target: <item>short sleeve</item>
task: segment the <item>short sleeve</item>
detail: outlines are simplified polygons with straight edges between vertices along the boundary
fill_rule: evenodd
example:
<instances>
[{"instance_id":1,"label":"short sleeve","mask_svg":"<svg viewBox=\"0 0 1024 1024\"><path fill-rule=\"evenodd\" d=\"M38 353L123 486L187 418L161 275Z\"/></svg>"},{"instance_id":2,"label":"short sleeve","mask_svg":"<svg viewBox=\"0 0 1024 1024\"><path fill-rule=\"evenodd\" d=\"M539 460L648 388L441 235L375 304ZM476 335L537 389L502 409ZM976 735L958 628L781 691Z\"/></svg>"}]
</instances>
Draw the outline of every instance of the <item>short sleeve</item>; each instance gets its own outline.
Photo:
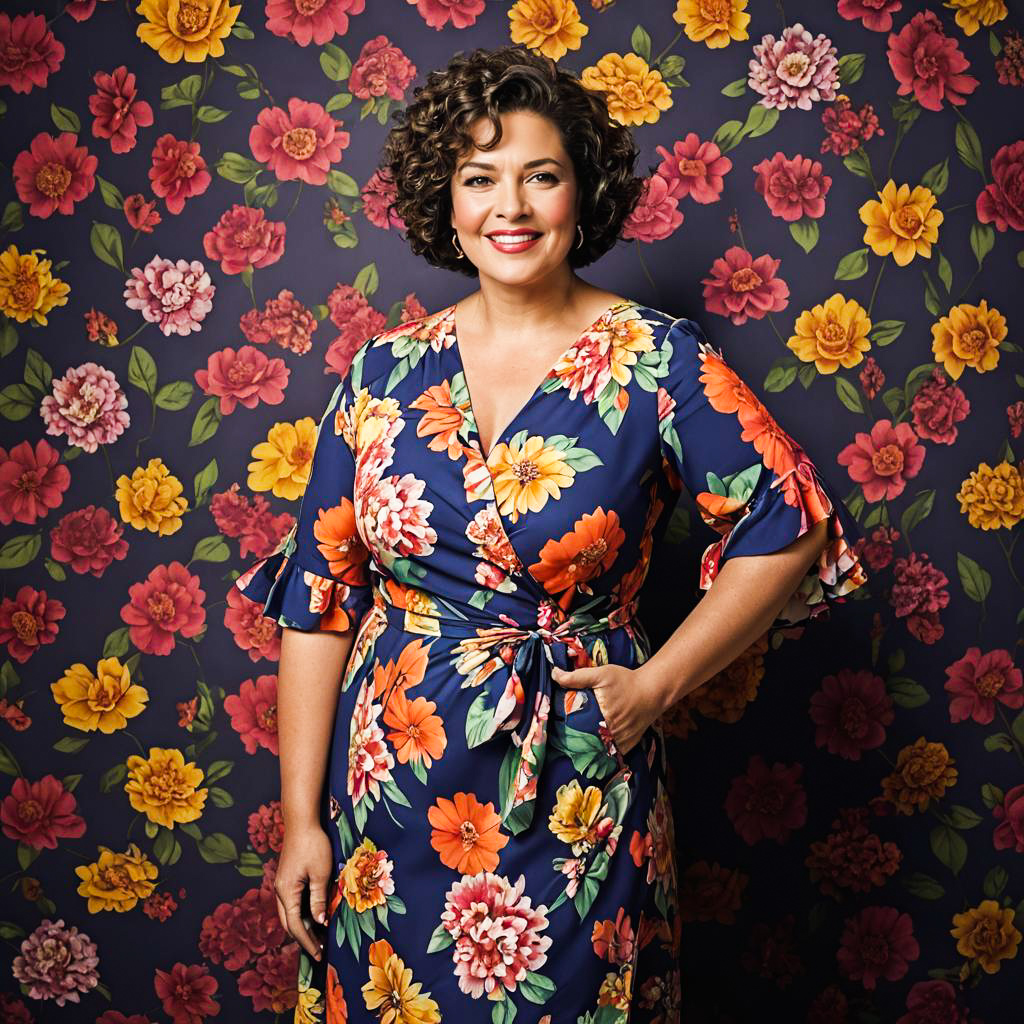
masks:
<instances>
[{"instance_id":1,"label":"short sleeve","mask_svg":"<svg viewBox=\"0 0 1024 1024\"><path fill-rule=\"evenodd\" d=\"M867 574L853 547L862 534L848 509L829 491L818 470L800 446L779 426L763 403L708 342L699 324L683 317L672 324L663 339L658 394L658 417L663 469L673 489L687 488L704 522L722 536L704 550L699 571L699 588L709 589L725 561L733 556L767 554L787 547L821 519L828 519L826 546L771 626L788 626L829 612L829 605L867 582Z\"/></svg>"},{"instance_id":2,"label":"short sleeve","mask_svg":"<svg viewBox=\"0 0 1024 1024\"><path fill-rule=\"evenodd\" d=\"M245 596L263 605L264 614L275 619L281 626L305 631L324 630L343 632L356 628L373 601L369 569L369 553L357 532L354 498L355 459L344 426L354 402L348 373L334 391L318 425L309 478L302 497L296 524L273 553L250 566L234 583Z\"/></svg>"}]
</instances>

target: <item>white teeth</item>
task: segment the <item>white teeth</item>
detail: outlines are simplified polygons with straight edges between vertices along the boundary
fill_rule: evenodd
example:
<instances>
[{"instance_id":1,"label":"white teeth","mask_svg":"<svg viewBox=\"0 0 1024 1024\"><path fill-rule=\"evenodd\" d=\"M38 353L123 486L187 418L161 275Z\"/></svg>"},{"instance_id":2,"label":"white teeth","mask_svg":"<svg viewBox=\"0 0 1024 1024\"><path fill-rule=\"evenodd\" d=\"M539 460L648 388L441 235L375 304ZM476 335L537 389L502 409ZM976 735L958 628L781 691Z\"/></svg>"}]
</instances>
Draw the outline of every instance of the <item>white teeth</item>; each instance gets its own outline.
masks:
<instances>
[{"instance_id":1,"label":"white teeth","mask_svg":"<svg viewBox=\"0 0 1024 1024\"><path fill-rule=\"evenodd\" d=\"M538 236L531 234L526 234L524 235L497 235L491 236L494 240L508 244L511 244L532 239Z\"/></svg>"}]
</instances>

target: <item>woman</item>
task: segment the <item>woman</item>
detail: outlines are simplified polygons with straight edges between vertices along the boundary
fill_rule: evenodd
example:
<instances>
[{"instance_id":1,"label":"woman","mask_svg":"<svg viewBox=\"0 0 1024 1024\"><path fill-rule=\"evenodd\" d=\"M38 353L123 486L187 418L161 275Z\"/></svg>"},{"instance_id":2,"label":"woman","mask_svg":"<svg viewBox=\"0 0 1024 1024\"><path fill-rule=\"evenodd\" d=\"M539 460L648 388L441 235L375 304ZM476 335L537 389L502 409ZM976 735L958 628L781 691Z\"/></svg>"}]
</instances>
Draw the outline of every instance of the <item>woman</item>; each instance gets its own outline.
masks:
<instances>
[{"instance_id":1,"label":"woman","mask_svg":"<svg viewBox=\"0 0 1024 1024\"><path fill-rule=\"evenodd\" d=\"M275 554L251 567L236 584L283 625L278 707L285 837L275 881L281 921L301 946L298 1021L537 1021L563 1024L678 1020L676 877L660 714L731 661L770 626L805 620L867 580L833 503L811 462L709 344L697 324L584 283L574 271L611 248L643 188L630 131L609 121L603 99L545 57L511 46L459 57L430 77L389 135L386 161L411 246L431 263L479 278L479 290L440 311L386 330L366 341L326 406L296 527ZM635 613L636 596L683 485L721 539L706 550L698 581L709 593L654 656ZM313 918L326 924L324 955L299 917L307 885Z\"/></svg>"}]
</instances>

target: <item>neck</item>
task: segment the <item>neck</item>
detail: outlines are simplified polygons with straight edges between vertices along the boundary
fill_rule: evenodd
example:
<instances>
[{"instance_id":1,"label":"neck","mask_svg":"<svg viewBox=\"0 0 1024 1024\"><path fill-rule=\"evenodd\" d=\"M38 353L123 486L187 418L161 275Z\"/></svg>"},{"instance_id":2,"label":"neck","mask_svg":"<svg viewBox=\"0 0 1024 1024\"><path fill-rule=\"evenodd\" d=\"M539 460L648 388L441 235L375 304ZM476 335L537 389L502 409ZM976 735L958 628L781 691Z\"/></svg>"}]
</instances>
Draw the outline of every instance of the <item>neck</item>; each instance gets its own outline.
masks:
<instances>
[{"instance_id":1,"label":"neck","mask_svg":"<svg viewBox=\"0 0 1024 1024\"><path fill-rule=\"evenodd\" d=\"M507 338L519 336L528 337L549 327L556 328L576 307L581 297L594 289L564 264L564 271L550 274L544 280L518 285L509 285L481 275L479 291L470 297L469 312L477 328L490 334Z\"/></svg>"}]
</instances>

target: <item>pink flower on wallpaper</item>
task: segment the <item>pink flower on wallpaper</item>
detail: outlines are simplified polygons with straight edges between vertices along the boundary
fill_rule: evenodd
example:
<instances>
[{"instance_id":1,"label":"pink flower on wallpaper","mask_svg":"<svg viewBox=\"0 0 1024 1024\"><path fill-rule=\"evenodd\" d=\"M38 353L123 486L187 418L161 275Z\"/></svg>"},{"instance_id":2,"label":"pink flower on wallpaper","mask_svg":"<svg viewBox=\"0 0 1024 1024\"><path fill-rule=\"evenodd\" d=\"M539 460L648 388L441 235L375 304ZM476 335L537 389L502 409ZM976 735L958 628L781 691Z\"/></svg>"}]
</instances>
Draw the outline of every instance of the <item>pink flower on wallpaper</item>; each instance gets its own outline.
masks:
<instances>
[{"instance_id":1,"label":"pink flower on wallpaper","mask_svg":"<svg viewBox=\"0 0 1024 1024\"><path fill-rule=\"evenodd\" d=\"M890 604L897 617L905 618L908 631L923 643L935 643L943 636L944 628L938 618L938 613L949 604L948 578L944 572L930 562L930 556L925 553L914 552L908 557L895 559L892 569L894 580L888 594Z\"/></svg>"},{"instance_id":2,"label":"pink flower on wallpaper","mask_svg":"<svg viewBox=\"0 0 1024 1024\"><path fill-rule=\"evenodd\" d=\"M259 955L280 944L286 938L276 910L276 897L272 889L256 886L233 900L222 902L203 919L198 944L199 949L204 957L233 971L249 965Z\"/></svg>"},{"instance_id":3,"label":"pink flower on wallpaper","mask_svg":"<svg viewBox=\"0 0 1024 1024\"><path fill-rule=\"evenodd\" d=\"M902 0L838 0L838 14L846 20L853 20L860 19L864 28L878 32L887 32L892 28L893 22L892 14L899 12L902 8Z\"/></svg>"},{"instance_id":4,"label":"pink flower on wallpaper","mask_svg":"<svg viewBox=\"0 0 1024 1024\"><path fill-rule=\"evenodd\" d=\"M816 725L815 744L843 758L855 761L860 760L863 751L878 748L886 739L886 728L894 719L893 701L886 691L885 681L870 670L853 671L844 668L835 675L828 675L823 679L821 689L812 695L810 703L810 716Z\"/></svg>"},{"instance_id":5,"label":"pink flower on wallpaper","mask_svg":"<svg viewBox=\"0 0 1024 1024\"><path fill-rule=\"evenodd\" d=\"M10 792L0 804L0 822L4 835L12 841L23 843L35 849L56 849L58 838L80 838L86 832L86 821L76 812L77 802L75 796L64 785L62 781L50 773L32 783L23 777L15 778Z\"/></svg>"},{"instance_id":6,"label":"pink flower on wallpaper","mask_svg":"<svg viewBox=\"0 0 1024 1024\"><path fill-rule=\"evenodd\" d=\"M946 36L939 18L932 10L917 13L897 34L890 34L888 38L888 61L899 85L897 94L902 96L912 93L922 107L935 111L942 110L943 98L956 105L964 105L967 97L981 84L973 76L962 74L971 65L959 48L958 40Z\"/></svg>"},{"instance_id":7,"label":"pink flower on wallpaper","mask_svg":"<svg viewBox=\"0 0 1024 1024\"><path fill-rule=\"evenodd\" d=\"M325 356L325 373L336 373L340 376L344 376L356 351L369 338L383 331L387 324L387 317L371 306L363 293L350 285L338 284L332 289L326 300L330 321L342 331L331 343Z\"/></svg>"},{"instance_id":8,"label":"pink flower on wallpaper","mask_svg":"<svg viewBox=\"0 0 1024 1024\"><path fill-rule=\"evenodd\" d=\"M200 588L200 578L192 573L176 559L168 565L157 565L150 572L144 582L133 584L129 589L130 601L121 607L120 612L123 621L128 625L131 642L142 652L158 655L169 655L175 646L175 633L187 638L196 636L202 629L206 620L206 612L202 605L207 593Z\"/></svg>"},{"instance_id":9,"label":"pink flower on wallpaper","mask_svg":"<svg viewBox=\"0 0 1024 1024\"><path fill-rule=\"evenodd\" d=\"M762 755L753 755L749 758L746 774L735 777L732 781L723 806L738 835L750 846L763 839L772 839L781 844L789 839L792 831L803 826L807 819L806 792L799 781L804 768L799 762L788 766L778 762L769 767Z\"/></svg>"},{"instance_id":10,"label":"pink flower on wallpaper","mask_svg":"<svg viewBox=\"0 0 1024 1024\"><path fill-rule=\"evenodd\" d=\"M288 112L277 106L262 109L249 133L249 144L255 159L263 163L281 181L299 180L310 185L323 185L333 164L341 161L343 151L350 143L350 133L341 128L343 121L335 120L320 103L306 101L294 96L288 99Z\"/></svg>"},{"instance_id":11,"label":"pink flower on wallpaper","mask_svg":"<svg viewBox=\"0 0 1024 1024\"><path fill-rule=\"evenodd\" d=\"M26 439L15 445L9 452L0 445L0 524L9 525L15 522L31 525L62 504L64 494L70 485L71 475L67 465L60 463L60 453L43 438L32 444Z\"/></svg>"},{"instance_id":12,"label":"pink flower on wallpaper","mask_svg":"<svg viewBox=\"0 0 1024 1024\"><path fill-rule=\"evenodd\" d=\"M174 333L184 336L201 329L200 324L213 307L213 297L217 289L201 261L179 258L177 262L156 255L141 269L133 267L123 294L128 308L139 310L147 322L156 323L166 337Z\"/></svg>"},{"instance_id":13,"label":"pink flower on wallpaper","mask_svg":"<svg viewBox=\"0 0 1024 1024\"><path fill-rule=\"evenodd\" d=\"M14 93L27 93L36 87L46 87L49 74L58 71L65 55L65 46L54 35L49 27L45 15L36 13L16 15L13 19L6 13L0 10L0 51L5 55L0 67L0 86L9 86Z\"/></svg>"},{"instance_id":14,"label":"pink flower on wallpaper","mask_svg":"<svg viewBox=\"0 0 1024 1024\"><path fill-rule=\"evenodd\" d=\"M906 1001L907 1013L898 1018L895 1024L969 1024L968 1012L958 1004L956 991L951 983L940 978L926 981L916 982L909 990Z\"/></svg>"},{"instance_id":15,"label":"pink flower on wallpaper","mask_svg":"<svg viewBox=\"0 0 1024 1024\"><path fill-rule=\"evenodd\" d=\"M861 485L866 501L892 500L902 494L909 480L919 474L925 458L925 449L910 424L904 422L893 425L889 419L881 419L873 425L870 432L856 432L855 441L842 448L837 456L837 463L847 466L850 478Z\"/></svg>"},{"instance_id":16,"label":"pink flower on wallpaper","mask_svg":"<svg viewBox=\"0 0 1024 1024\"><path fill-rule=\"evenodd\" d=\"M485 0L405 0L409 4L415 6L427 25L439 31L450 22L455 29L462 29L472 26L485 7Z\"/></svg>"},{"instance_id":17,"label":"pink flower on wallpaper","mask_svg":"<svg viewBox=\"0 0 1024 1024\"><path fill-rule=\"evenodd\" d=\"M400 314L400 322L404 323L411 320L420 318L427 315L428 311L415 296L415 293L411 292L405 296Z\"/></svg>"},{"instance_id":18,"label":"pink flower on wallpaper","mask_svg":"<svg viewBox=\"0 0 1024 1024\"><path fill-rule=\"evenodd\" d=\"M169 972L157 968L154 977L154 988L164 1010L172 1018L172 1024L200 1024L205 1017L219 1014L222 1006L212 997L218 988L218 983L205 964L186 965L178 961Z\"/></svg>"},{"instance_id":19,"label":"pink flower on wallpaper","mask_svg":"<svg viewBox=\"0 0 1024 1024\"><path fill-rule=\"evenodd\" d=\"M778 41L773 34L765 34L760 43L753 47L754 58L749 61L748 87L762 95L760 105L781 110L792 108L810 110L814 101L830 101L836 98L839 83L837 49L823 33L813 37L799 22L784 29Z\"/></svg>"},{"instance_id":20,"label":"pink flower on wallpaper","mask_svg":"<svg viewBox=\"0 0 1024 1024\"><path fill-rule=\"evenodd\" d=\"M971 405L963 390L944 373L941 367L936 366L915 393L911 401L912 426L919 437L941 444L952 445L958 437L958 430L955 424L965 419L970 412Z\"/></svg>"},{"instance_id":21,"label":"pink flower on wallpaper","mask_svg":"<svg viewBox=\"0 0 1024 1024\"><path fill-rule=\"evenodd\" d=\"M898 529L887 525L878 525L865 532L866 536L859 541L860 547L857 553L867 564L869 568L880 570L890 565L894 557L895 545L902 535Z\"/></svg>"},{"instance_id":22,"label":"pink flower on wallpaper","mask_svg":"<svg viewBox=\"0 0 1024 1024\"><path fill-rule=\"evenodd\" d=\"M290 372L282 358L278 357L268 358L261 350L251 345L245 345L236 352L230 346L208 356L207 368L195 371L195 380L204 394L220 397L219 410L222 415L230 415L239 403L250 410L261 403L274 405L282 403Z\"/></svg>"},{"instance_id":23,"label":"pink flower on wallpaper","mask_svg":"<svg viewBox=\"0 0 1024 1024\"><path fill-rule=\"evenodd\" d=\"M137 128L150 126L155 122L151 105L138 97L135 74L129 71L124 64L109 73L97 70L92 77L98 91L90 96L88 102L90 112L95 115L92 130L95 137L109 139L112 152L119 154L131 151L137 143Z\"/></svg>"},{"instance_id":24,"label":"pink flower on wallpaper","mask_svg":"<svg viewBox=\"0 0 1024 1024\"><path fill-rule=\"evenodd\" d=\"M999 823L993 833L993 845L997 850L1011 849L1018 853L1024 853L1024 784L1018 784L1006 791L1001 802L993 807L993 815Z\"/></svg>"},{"instance_id":25,"label":"pink flower on wallpaper","mask_svg":"<svg viewBox=\"0 0 1024 1024\"><path fill-rule=\"evenodd\" d=\"M977 218L982 223L994 223L999 231L1013 230L1024 231L1024 139L1002 146L996 153L991 162L992 183L987 185L977 198L976 203Z\"/></svg>"},{"instance_id":26,"label":"pink flower on wallpaper","mask_svg":"<svg viewBox=\"0 0 1024 1024\"><path fill-rule=\"evenodd\" d=\"M246 496L240 493L239 485L236 481L227 490L214 494L211 499L210 510L218 530L226 536L240 539L240 554L244 557L250 554L257 558L265 557L276 550L280 542L290 531L295 522L295 516L287 511L274 516L268 501L261 495Z\"/></svg>"},{"instance_id":27,"label":"pink flower on wallpaper","mask_svg":"<svg viewBox=\"0 0 1024 1024\"><path fill-rule=\"evenodd\" d=\"M52 394L44 396L40 404L40 414L46 425L46 434L66 437L69 444L77 446L89 453L96 452L100 444L109 444L116 440L130 424L130 417L127 411L127 398L112 371L93 362L87 362L76 368L70 368L63 377L53 379L51 383Z\"/></svg>"},{"instance_id":28,"label":"pink flower on wallpaper","mask_svg":"<svg viewBox=\"0 0 1024 1024\"><path fill-rule=\"evenodd\" d=\"M712 264L709 277L703 278L705 303L708 311L729 317L734 324L741 325L749 318L762 319L768 312L778 312L788 306L789 288L786 282L775 276L781 261L764 253L755 260L749 251L739 246L732 246Z\"/></svg>"},{"instance_id":29,"label":"pink flower on wallpaper","mask_svg":"<svg viewBox=\"0 0 1024 1024\"><path fill-rule=\"evenodd\" d=\"M268 299L261 310L251 309L240 318L239 326L246 339L254 344L267 344L273 341L281 347L300 355L310 350L312 343L311 338L318 325L316 315L298 300L290 289L284 288L279 291L277 298Z\"/></svg>"},{"instance_id":30,"label":"pink flower on wallpaper","mask_svg":"<svg viewBox=\"0 0 1024 1024\"><path fill-rule=\"evenodd\" d=\"M781 218L789 223L805 217L817 219L825 214L825 197L832 185L832 178L824 173L821 163L799 155L790 159L778 150L771 159L766 158L752 167L756 174L755 189L765 200L773 216Z\"/></svg>"},{"instance_id":31,"label":"pink flower on wallpaper","mask_svg":"<svg viewBox=\"0 0 1024 1024\"><path fill-rule=\"evenodd\" d=\"M1015 667L1010 653L1003 648L982 653L979 647L971 645L963 656L945 669L947 677L944 688L951 696L949 705L950 719L955 723L971 719L980 724L989 724L994 720L997 701L1009 709L1016 710L1024 706L1024 679L1021 669Z\"/></svg>"},{"instance_id":32,"label":"pink flower on wallpaper","mask_svg":"<svg viewBox=\"0 0 1024 1024\"><path fill-rule=\"evenodd\" d=\"M668 183L668 194L676 199L691 198L697 203L708 204L719 200L724 187L724 177L733 167L732 161L722 154L718 144L710 140L701 141L695 132L689 132L684 139L674 142L671 154L663 145L656 146L656 150L663 158L655 172Z\"/></svg>"},{"instance_id":33,"label":"pink flower on wallpaper","mask_svg":"<svg viewBox=\"0 0 1024 1024\"><path fill-rule=\"evenodd\" d=\"M846 920L837 955L840 971L848 979L860 982L866 990L874 991L879 978L891 981L900 980L908 971L910 962L918 959L920 952L919 944L913 935L913 923L909 914L901 912L896 907L868 906Z\"/></svg>"},{"instance_id":34,"label":"pink flower on wallpaper","mask_svg":"<svg viewBox=\"0 0 1024 1024\"><path fill-rule=\"evenodd\" d=\"M70 15L77 22L83 22L91 18L95 10L97 0L67 0L64 6L64 11ZM108 1022L102 1022L102 1024L108 1024Z\"/></svg>"},{"instance_id":35,"label":"pink flower on wallpaper","mask_svg":"<svg viewBox=\"0 0 1024 1024\"><path fill-rule=\"evenodd\" d=\"M238 647L248 653L251 661L256 662L263 658L272 661L280 660L281 634L276 618L264 615L262 606L241 594L237 587L230 587L226 593L226 605L224 613L224 624Z\"/></svg>"},{"instance_id":36,"label":"pink flower on wallpaper","mask_svg":"<svg viewBox=\"0 0 1024 1024\"><path fill-rule=\"evenodd\" d=\"M252 207L235 203L230 209L223 212L214 228L203 235L204 253L210 259L219 260L222 272L226 274L239 274L247 270L260 269L278 262L284 253L287 224L283 221L269 221L262 207Z\"/></svg>"},{"instance_id":37,"label":"pink flower on wallpaper","mask_svg":"<svg viewBox=\"0 0 1024 1024\"><path fill-rule=\"evenodd\" d=\"M56 213L70 215L75 212L75 203L82 200L94 190L96 183L95 173L99 158L89 154L86 146L76 146L77 134L63 131L56 140L47 132L39 132L33 139L28 150L21 151L14 160L13 177L18 198L29 206L29 214L44 219Z\"/></svg>"},{"instance_id":38,"label":"pink flower on wallpaper","mask_svg":"<svg viewBox=\"0 0 1024 1024\"><path fill-rule=\"evenodd\" d=\"M123 206L123 211L127 221L131 227L145 234L151 234L155 226L162 222L162 218L158 210L155 200L148 199L141 193L136 193L125 198Z\"/></svg>"},{"instance_id":39,"label":"pink flower on wallpaper","mask_svg":"<svg viewBox=\"0 0 1024 1024\"><path fill-rule=\"evenodd\" d=\"M229 694L224 701L224 709L231 717L231 726L238 733L247 753L255 754L260 747L267 749L274 755L278 755L277 712L277 689L278 681L276 675L260 675L255 680L247 679L241 685L238 694Z\"/></svg>"},{"instance_id":40,"label":"pink flower on wallpaper","mask_svg":"<svg viewBox=\"0 0 1024 1024\"><path fill-rule=\"evenodd\" d=\"M417 75L417 68L398 46L391 43L385 34L376 36L365 43L352 67L348 80L348 88L354 97L365 100L371 97L387 97L397 102L404 101L405 91Z\"/></svg>"},{"instance_id":41,"label":"pink flower on wallpaper","mask_svg":"<svg viewBox=\"0 0 1024 1024\"><path fill-rule=\"evenodd\" d=\"M862 105L859 111L854 110L848 97L840 95L836 101L825 108L820 119L828 137L822 141L820 149L822 153L831 152L839 156L845 156L876 135L885 136L885 131L880 127L878 117L870 103Z\"/></svg>"},{"instance_id":42,"label":"pink flower on wallpaper","mask_svg":"<svg viewBox=\"0 0 1024 1024\"><path fill-rule=\"evenodd\" d=\"M180 214L187 200L206 192L212 180L205 160L200 153L199 141L177 140L172 133L165 133L156 142L151 154L151 164L148 175L153 193L164 200L169 213Z\"/></svg>"},{"instance_id":43,"label":"pink flower on wallpaper","mask_svg":"<svg viewBox=\"0 0 1024 1024\"><path fill-rule=\"evenodd\" d=\"M294 979L299 966L299 944L295 940L286 944L270 949L258 957L252 967L239 974L237 981L239 993L251 999L253 1012L269 1011L280 1014L295 1007L298 997Z\"/></svg>"},{"instance_id":44,"label":"pink flower on wallpaper","mask_svg":"<svg viewBox=\"0 0 1024 1024\"><path fill-rule=\"evenodd\" d=\"M89 992L99 984L97 944L75 926L66 927L63 917L54 921L47 917L21 942L20 953L12 962L13 977L26 986L30 998L37 1000L53 999L57 1007L63 1007L67 1003L80 1003L80 994Z\"/></svg>"},{"instance_id":45,"label":"pink flower on wallpaper","mask_svg":"<svg viewBox=\"0 0 1024 1024\"><path fill-rule=\"evenodd\" d=\"M67 513L50 532L51 556L56 562L69 566L79 574L90 573L99 579L113 560L124 560L130 547L123 537L124 527L104 506L90 505Z\"/></svg>"},{"instance_id":46,"label":"pink flower on wallpaper","mask_svg":"<svg viewBox=\"0 0 1024 1024\"><path fill-rule=\"evenodd\" d=\"M384 229L394 228L403 232L407 226L395 210L389 208L396 198L395 186L385 170L378 166L360 191L360 196L362 203L362 211L369 221L377 227Z\"/></svg>"},{"instance_id":47,"label":"pink flower on wallpaper","mask_svg":"<svg viewBox=\"0 0 1024 1024\"><path fill-rule=\"evenodd\" d=\"M280 800L276 799L261 805L256 810L248 815L247 832L250 843L257 853L265 854L271 851L280 853L283 842L284 824Z\"/></svg>"},{"instance_id":48,"label":"pink flower on wallpaper","mask_svg":"<svg viewBox=\"0 0 1024 1024\"><path fill-rule=\"evenodd\" d=\"M842 807L831 823L831 831L823 840L812 842L805 862L812 882L817 882L823 895L841 898L843 888L863 893L884 886L899 870L904 855L895 843L881 840L880 836L869 829L869 807Z\"/></svg>"},{"instance_id":49,"label":"pink flower on wallpaper","mask_svg":"<svg viewBox=\"0 0 1024 1024\"><path fill-rule=\"evenodd\" d=\"M668 182L656 172L645 179L645 188L639 200L623 224L620 235L624 239L636 239L645 243L649 243L669 237L683 222L684 214L678 210L678 200L670 195Z\"/></svg>"},{"instance_id":50,"label":"pink flower on wallpaper","mask_svg":"<svg viewBox=\"0 0 1024 1024\"><path fill-rule=\"evenodd\" d=\"M318 3L305 3L300 0L265 0L266 29L274 35L288 39L303 47L313 43L319 46L329 42L336 36L345 36L349 27L349 15L357 15L364 11L365 0L324 0Z\"/></svg>"},{"instance_id":51,"label":"pink flower on wallpaper","mask_svg":"<svg viewBox=\"0 0 1024 1024\"><path fill-rule=\"evenodd\" d=\"M23 664L43 645L51 644L56 640L59 629L56 623L66 616L66 607L59 599L47 597L47 593L26 584L19 588L14 599L4 596L0 602L0 644L6 644L9 656Z\"/></svg>"},{"instance_id":52,"label":"pink flower on wallpaper","mask_svg":"<svg viewBox=\"0 0 1024 1024\"><path fill-rule=\"evenodd\" d=\"M0 1019L7 1024L35 1024L36 1019L29 1010L23 999L8 993L0 993ZM153 1024L147 1020L138 1024ZM98 1019L97 1024L107 1024Z\"/></svg>"}]
</instances>

